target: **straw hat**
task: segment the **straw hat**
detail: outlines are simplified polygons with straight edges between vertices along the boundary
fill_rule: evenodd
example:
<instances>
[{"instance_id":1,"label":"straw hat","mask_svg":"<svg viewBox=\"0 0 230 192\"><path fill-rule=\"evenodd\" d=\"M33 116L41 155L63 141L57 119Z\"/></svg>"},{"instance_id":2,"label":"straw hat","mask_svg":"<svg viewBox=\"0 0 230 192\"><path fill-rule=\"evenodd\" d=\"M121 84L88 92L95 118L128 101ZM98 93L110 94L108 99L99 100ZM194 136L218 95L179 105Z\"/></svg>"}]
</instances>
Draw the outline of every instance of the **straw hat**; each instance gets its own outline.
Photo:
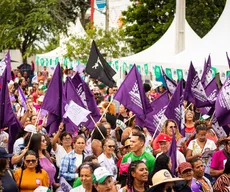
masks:
<instances>
[{"instance_id":1,"label":"straw hat","mask_svg":"<svg viewBox=\"0 0 230 192\"><path fill-rule=\"evenodd\" d=\"M168 170L164 169L163 169L159 171L154 174L152 178L152 182L153 186L152 184L153 187L163 183L172 182L185 180L181 178L173 178Z\"/></svg>"}]
</instances>

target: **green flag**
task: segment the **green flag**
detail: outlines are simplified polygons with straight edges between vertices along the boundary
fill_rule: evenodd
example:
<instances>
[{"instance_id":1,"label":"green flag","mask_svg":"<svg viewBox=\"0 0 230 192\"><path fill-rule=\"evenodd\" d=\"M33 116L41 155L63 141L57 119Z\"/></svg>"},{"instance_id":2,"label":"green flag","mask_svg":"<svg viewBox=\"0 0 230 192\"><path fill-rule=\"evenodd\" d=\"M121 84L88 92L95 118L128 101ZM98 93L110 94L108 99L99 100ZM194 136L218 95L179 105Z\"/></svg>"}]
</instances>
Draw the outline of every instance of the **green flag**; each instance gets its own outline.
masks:
<instances>
[{"instance_id":1,"label":"green flag","mask_svg":"<svg viewBox=\"0 0 230 192\"><path fill-rule=\"evenodd\" d=\"M173 79L172 76L172 70L170 68L166 68L165 71L166 75L170 78Z\"/></svg>"},{"instance_id":2,"label":"green flag","mask_svg":"<svg viewBox=\"0 0 230 192\"><path fill-rule=\"evenodd\" d=\"M179 80L183 79L183 70L181 69L177 69L177 73L178 79Z\"/></svg>"},{"instance_id":3,"label":"green flag","mask_svg":"<svg viewBox=\"0 0 230 192\"><path fill-rule=\"evenodd\" d=\"M155 76L157 79L161 77L161 67L156 65L154 68L154 72Z\"/></svg>"},{"instance_id":4,"label":"green flag","mask_svg":"<svg viewBox=\"0 0 230 192\"><path fill-rule=\"evenodd\" d=\"M148 75L148 64L146 64L148 63L144 64L144 71L145 75Z\"/></svg>"}]
</instances>

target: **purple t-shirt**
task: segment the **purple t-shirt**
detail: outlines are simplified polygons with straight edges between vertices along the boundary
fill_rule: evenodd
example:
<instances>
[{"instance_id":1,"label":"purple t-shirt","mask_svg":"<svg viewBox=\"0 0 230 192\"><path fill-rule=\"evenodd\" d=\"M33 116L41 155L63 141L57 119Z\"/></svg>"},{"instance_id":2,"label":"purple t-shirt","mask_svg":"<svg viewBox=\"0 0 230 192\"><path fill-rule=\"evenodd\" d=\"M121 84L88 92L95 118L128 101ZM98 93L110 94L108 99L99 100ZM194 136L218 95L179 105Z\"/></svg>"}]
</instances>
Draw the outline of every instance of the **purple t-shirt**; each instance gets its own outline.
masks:
<instances>
[{"instance_id":1,"label":"purple t-shirt","mask_svg":"<svg viewBox=\"0 0 230 192\"><path fill-rule=\"evenodd\" d=\"M54 177L56 172L56 168L55 167L47 158L39 158L41 167L47 172L50 180L50 186L55 182Z\"/></svg>"},{"instance_id":2,"label":"purple t-shirt","mask_svg":"<svg viewBox=\"0 0 230 192\"><path fill-rule=\"evenodd\" d=\"M226 162L227 160L227 159L223 151L224 150L219 150L221 151L218 151L213 154L211 163L210 168L217 170L223 170Z\"/></svg>"}]
</instances>

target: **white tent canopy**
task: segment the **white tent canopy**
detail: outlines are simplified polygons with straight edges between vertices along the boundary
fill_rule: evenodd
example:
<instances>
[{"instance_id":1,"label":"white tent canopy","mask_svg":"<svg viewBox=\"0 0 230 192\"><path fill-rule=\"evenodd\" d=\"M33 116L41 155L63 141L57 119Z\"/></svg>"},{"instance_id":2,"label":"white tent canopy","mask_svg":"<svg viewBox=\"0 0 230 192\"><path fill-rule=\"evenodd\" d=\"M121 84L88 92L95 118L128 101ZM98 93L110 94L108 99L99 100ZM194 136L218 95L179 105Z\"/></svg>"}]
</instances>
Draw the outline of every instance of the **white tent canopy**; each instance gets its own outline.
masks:
<instances>
[{"instance_id":1,"label":"white tent canopy","mask_svg":"<svg viewBox=\"0 0 230 192\"><path fill-rule=\"evenodd\" d=\"M230 0L227 0L225 8L221 16L214 27L210 31L195 47L189 48L173 57L167 58L164 61L164 57L152 63L157 64L166 67L170 67L177 68L188 69L191 61L192 61L195 67L199 68L203 68L205 57L206 59L210 53L211 56L212 66L218 67L218 70L223 69L228 69L228 65L226 57L226 52L230 53L230 24L229 20L230 16Z\"/></svg>"},{"instance_id":2,"label":"white tent canopy","mask_svg":"<svg viewBox=\"0 0 230 192\"><path fill-rule=\"evenodd\" d=\"M161 60L164 58L167 58L175 55L176 53L176 19L174 18L173 22L163 36L154 44L150 47L145 50L134 55L128 57L120 58L119 60L124 62L140 64L147 63L153 63L154 61ZM187 22L186 20L185 23L185 48L190 48L197 44L201 39L200 38L193 30Z\"/></svg>"}]
</instances>

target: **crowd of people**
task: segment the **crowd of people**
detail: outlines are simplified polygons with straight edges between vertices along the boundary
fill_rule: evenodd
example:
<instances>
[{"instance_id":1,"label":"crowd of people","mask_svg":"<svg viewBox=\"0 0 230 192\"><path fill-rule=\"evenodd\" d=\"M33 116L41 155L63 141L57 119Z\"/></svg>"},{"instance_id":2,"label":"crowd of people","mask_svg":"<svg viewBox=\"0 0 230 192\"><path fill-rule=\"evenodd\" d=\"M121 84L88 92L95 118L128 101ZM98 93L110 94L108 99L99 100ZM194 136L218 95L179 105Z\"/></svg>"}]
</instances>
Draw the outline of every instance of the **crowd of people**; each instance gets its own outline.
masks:
<instances>
[{"instance_id":1,"label":"crowd of people","mask_svg":"<svg viewBox=\"0 0 230 192\"><path fill-rule=\"evenodd\" d=\"M185 103L186 108L185 115L185 138L180 132L176 121L169 119L165 121L159 133L154 137L149 132L147 128L139 126L136 122L135 115L124 106L114 99L118 86L109 88L99 81L91 79L86 76L83 77L93 94L97 103L98 109L102 117L93 130L89 130L86 126L79 126L74 133L67 132L63 122L57 127L58 131L48 136L45 117L40 114L40 109L50 82L51 75L45 66L42 71L38 72L36 78L29 77L27 73L15 69L12 73L12 79L8 85L12 108L23 127L18 133L13 145L13 152L9 151L9 128L2 128L0 134L0 191L7 192L57 191L72 192L117 192L174 192L230 192L230 137L218 138L212 126L211 117L207 115L201 115L199 109L191 104ZM144 89L150 102L165 92L165 87L151 88L149 84L144 84ZM173 171L172 160L169 151L174 135L177 143L176 156L176 167ZM26 107L21 103L18 87L22 90L26 99ZM74 77L74 71L70 69L64 69L63 76Z\"/></svg>"}]
</instances>

